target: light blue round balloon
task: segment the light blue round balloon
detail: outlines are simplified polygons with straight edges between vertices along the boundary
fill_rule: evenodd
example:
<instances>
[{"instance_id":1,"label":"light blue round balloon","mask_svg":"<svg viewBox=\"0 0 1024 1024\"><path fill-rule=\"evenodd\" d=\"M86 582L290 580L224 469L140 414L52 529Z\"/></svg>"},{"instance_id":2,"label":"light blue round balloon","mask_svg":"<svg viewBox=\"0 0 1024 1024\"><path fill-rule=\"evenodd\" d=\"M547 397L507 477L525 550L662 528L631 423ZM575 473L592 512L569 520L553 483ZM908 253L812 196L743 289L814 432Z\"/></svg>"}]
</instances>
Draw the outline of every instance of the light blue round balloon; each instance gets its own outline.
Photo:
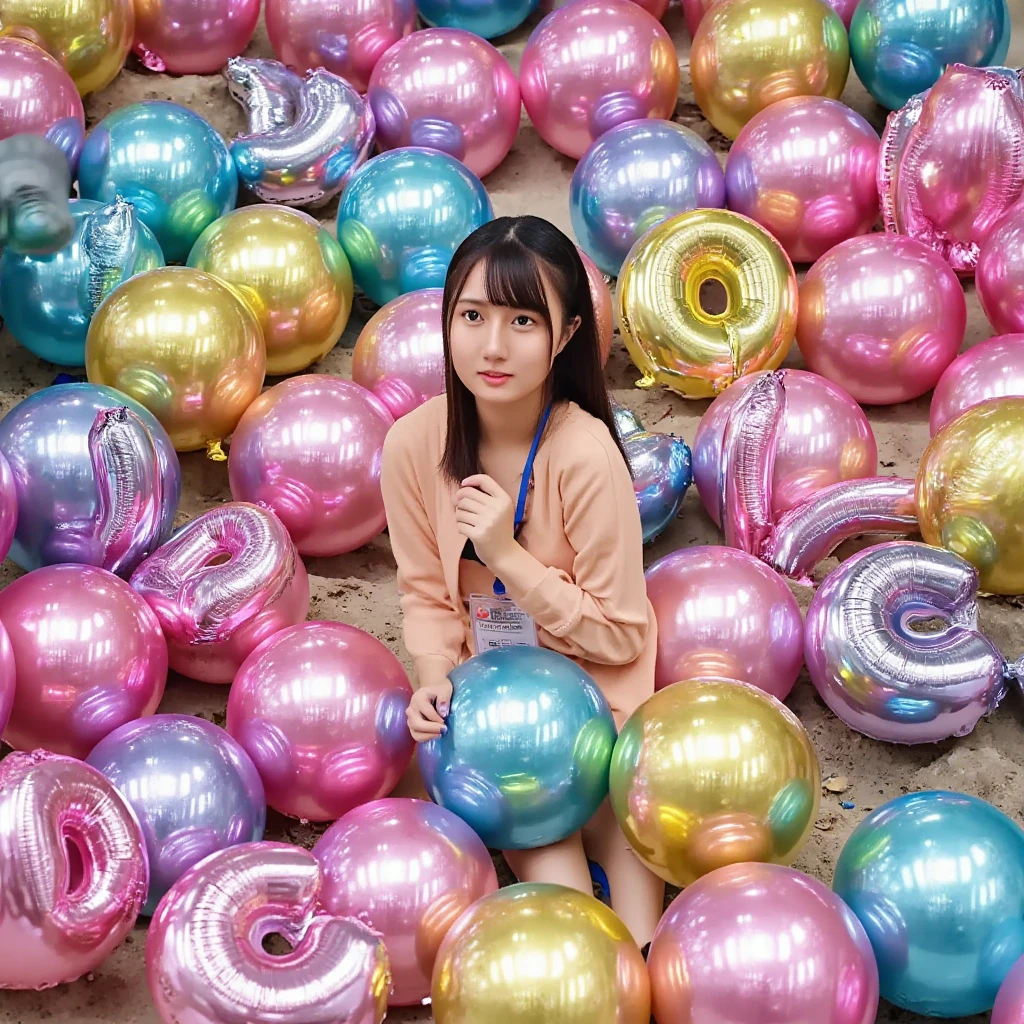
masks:
<instances>
[{"instance_id":1,"label":"light blue round balloon","mask_svg":"<svg viewBox=\"0 0 1024 1024\"><path fill-rule=\"evenodd\" d=\"M383 305L408 291L443 287L449 263L461 241L493 217L493 209L482 182L459 161L444 153L411 146L386 152L369 161L354 174L343 195L338 213L337 235L351 265L354 281L373 302Z\"/></svg>"},{"instance_id":2,"label":"light blue round balloon","mask_svg":"<svg viewBox=\"0 0 1024 1024\"><path fill-rule=\"evenodd\" d=\"M488 39L494 38L514 30L526 20L538 6L538 0L417 0L417 10L427 24L433 26L462 29Z\"/></svg>"},{"instance_id":3,"label":"light blue round balloon","mask_svg":"<svg viewBox=\"0 0 1024 1024\"><path fill-rule=\"evenodd\" d=\"M1001 983L1024 949L1024 830L994 806L974 797L942 790L910 794L890 801L865 818L845 844L836 867L833 888L859 918L873 945L880 973L881 996L897 1006L926 1016L954 1018L990 1011Z\"/></svg>"}]
</instances>

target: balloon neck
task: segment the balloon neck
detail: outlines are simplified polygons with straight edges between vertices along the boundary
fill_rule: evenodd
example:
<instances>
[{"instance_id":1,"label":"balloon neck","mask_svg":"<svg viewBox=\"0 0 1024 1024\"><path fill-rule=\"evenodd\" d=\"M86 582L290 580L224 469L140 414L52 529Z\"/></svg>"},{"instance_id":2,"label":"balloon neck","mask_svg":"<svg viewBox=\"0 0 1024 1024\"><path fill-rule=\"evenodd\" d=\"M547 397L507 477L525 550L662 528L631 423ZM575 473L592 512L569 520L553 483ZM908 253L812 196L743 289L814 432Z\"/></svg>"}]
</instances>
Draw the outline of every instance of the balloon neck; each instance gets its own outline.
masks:
<instances>
[{"instance_id":1,"label":"balloon neck","mask_svg":"<svg viewBox=\"0 0 1024 1024\"><path fill-rule=\"evenodd\" d=\"M1024 686L1024 655L1015 662L1007 662L1004 667L1004 676L1009 680L1016 683L1019 686Z\"/></svg>"},{"instance_id":2,"label":"balloon neck","mask_svg":"<svg viewBox=\"0 0 1024 1024\"><path fill-rule=\"evenodd\" d=\"M211 461L218 462L223 462L227 460L227 455L223 450L220 440L207 441L207 456Z\"/></svg>"},{"instance_id":3,"label":"balloon neck","mask_svg":"<svg viewBox=\"0 0 1024 1024\"><path fill-rule=\"evenodd\" d=\"M654 386L656 382L656 378L646 373L641 379L637 381L635 386L640 389L648 389Z\"/></svg>"}]
</instances>

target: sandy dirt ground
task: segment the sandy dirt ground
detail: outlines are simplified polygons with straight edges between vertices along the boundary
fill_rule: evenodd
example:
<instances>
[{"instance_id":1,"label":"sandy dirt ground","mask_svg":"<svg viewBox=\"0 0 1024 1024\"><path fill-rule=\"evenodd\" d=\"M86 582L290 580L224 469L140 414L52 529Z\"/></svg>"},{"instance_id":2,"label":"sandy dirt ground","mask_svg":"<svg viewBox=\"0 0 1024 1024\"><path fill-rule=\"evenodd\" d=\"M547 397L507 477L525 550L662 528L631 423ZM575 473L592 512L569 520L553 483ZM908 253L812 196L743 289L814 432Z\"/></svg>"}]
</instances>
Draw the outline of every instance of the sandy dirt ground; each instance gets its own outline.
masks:
<instances>
[{"instance_id":1,"label":"sandy dirt ground","mask_svg":"<svg viewBox=\"0 0 1024 1024\"><path fill-rule=\"evenodd\" d=\"M828 883L843 843L865 814L894 796L921 789L948 788L985 798L1024 824L1024 722L1017 693L965 739L927 747L904 748L876 743L848 730L822 705L804 671L788 703L806 725L820 757L823 777L845 776L849 788L840 795L824 792L817 828L795 865ZM44 1020L66 1024L159 1024L144 981L144 921L98 971L77 983L41 993L0 993L0 1024L35 1024ZM312 592L311 618L344 621L374 633L408 663L401 636L394 562L386 534L366 547L343 557L307 560ZM498 215L532 213L546 217L571 234L567 192L574 164L541 142L524 115L517 143L507 159L485 182ZM243 118L219 76L172 78L149 73L133 60L109 88L86 100L89 128L112 110L143 99L177 100L206 117L228 138L243 128ZM606 375L615 398L637 410L648 429L675 432L691 443L708 402L688 402L666 391L643 392L633 388L638 375L617 336ZM868 411L879 445L880 473L912 477L928 438L928 396L913 403ZM5 330L0 340L0 414L27 395L52 383L60 368L40 361L17 344ZM184 486L178 524L230 498L226 467L198 453L182 457ZM721 542L692 487L680 517L646 553L648 563L680 547ZM1024 600L984 599L980 625L1010 659L1024 654ZM697 130L725 157L729 143L704 121L693 99L688 70L689 39L675 4L664 21L678 45L683 80L675 119ZM172 676L160 711L196 714L223 724L227 690ZM339 345L313 371L350 377L352 346L373 308L362 298ZM270 813L266 837L311 846L322 831ZM871 100L852 71L844 99L881 131L886 113ZM992 334L972 287L968 285L969 316L965 347L980 342ZM1009 0L1016 32L1008 64L1024 65L1024 0ZM534 20L498 43L515 68ZM925 1019L882 1004L877 1020L886 1024L911 1024ZM429 1008L390 1012L389 1022L430 1021ZM262 24L247 55L273 57ZM20 572L9 560L0 568L0 586L12 581ZM812 591L793 585L802 609L807 607ZM320 218L334 230L334 205L320 212ZM796 346L785 365L802 366ZM819 579L835 562L829 561L818 570Z\"/></svg>"}]
</instances>

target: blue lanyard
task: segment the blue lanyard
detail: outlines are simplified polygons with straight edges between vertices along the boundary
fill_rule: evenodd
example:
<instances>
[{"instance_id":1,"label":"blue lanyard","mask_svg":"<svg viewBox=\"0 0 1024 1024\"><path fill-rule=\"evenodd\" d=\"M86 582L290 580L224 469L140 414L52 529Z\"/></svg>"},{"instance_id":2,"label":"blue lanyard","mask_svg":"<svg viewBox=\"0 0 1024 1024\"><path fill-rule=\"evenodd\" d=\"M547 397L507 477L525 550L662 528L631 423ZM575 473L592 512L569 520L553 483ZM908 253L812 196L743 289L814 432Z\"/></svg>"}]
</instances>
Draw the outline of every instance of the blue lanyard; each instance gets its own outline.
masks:
<instances>
[{"instance_id":1,"label":"blue lanyard","mask_svg":"<svg viewBox=\"0 0 1024 1024\"><path fill-rule=\"evenodd\" d=\"M534 461L538 450L542 435L545 429L553 406L549 403L544 410L540 418L526 461L521 479L514 520L514 533L517 533L524 520L526 503L533 472ZM501 580L496 578L493 587L493 591L496 596L503 596L507 590Z\"/></svg>"}]
</instances>

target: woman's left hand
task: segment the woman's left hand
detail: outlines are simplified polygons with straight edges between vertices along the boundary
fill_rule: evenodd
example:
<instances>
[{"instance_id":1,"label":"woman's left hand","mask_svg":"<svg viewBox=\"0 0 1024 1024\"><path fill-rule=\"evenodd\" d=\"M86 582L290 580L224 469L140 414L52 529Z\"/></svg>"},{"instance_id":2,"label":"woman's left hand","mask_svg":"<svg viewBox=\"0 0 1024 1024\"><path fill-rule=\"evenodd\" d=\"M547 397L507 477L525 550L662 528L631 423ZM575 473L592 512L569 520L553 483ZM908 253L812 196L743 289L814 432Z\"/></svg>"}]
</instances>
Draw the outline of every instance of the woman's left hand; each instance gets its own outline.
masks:
<instances>
[{"instance_id":1,"label":"woman's left hand","mask_svg":"<svg viewBox=\"0 0 1024 1024\"><path fill-rule=\"evenodd\" d=\"M514 506L511 498L489 475L477 474L463 480L461 488L455 493L456 520L459 533L471 540L480 559L492 569L515 543L514 530Z\"/></svg>"}]
</instances>

